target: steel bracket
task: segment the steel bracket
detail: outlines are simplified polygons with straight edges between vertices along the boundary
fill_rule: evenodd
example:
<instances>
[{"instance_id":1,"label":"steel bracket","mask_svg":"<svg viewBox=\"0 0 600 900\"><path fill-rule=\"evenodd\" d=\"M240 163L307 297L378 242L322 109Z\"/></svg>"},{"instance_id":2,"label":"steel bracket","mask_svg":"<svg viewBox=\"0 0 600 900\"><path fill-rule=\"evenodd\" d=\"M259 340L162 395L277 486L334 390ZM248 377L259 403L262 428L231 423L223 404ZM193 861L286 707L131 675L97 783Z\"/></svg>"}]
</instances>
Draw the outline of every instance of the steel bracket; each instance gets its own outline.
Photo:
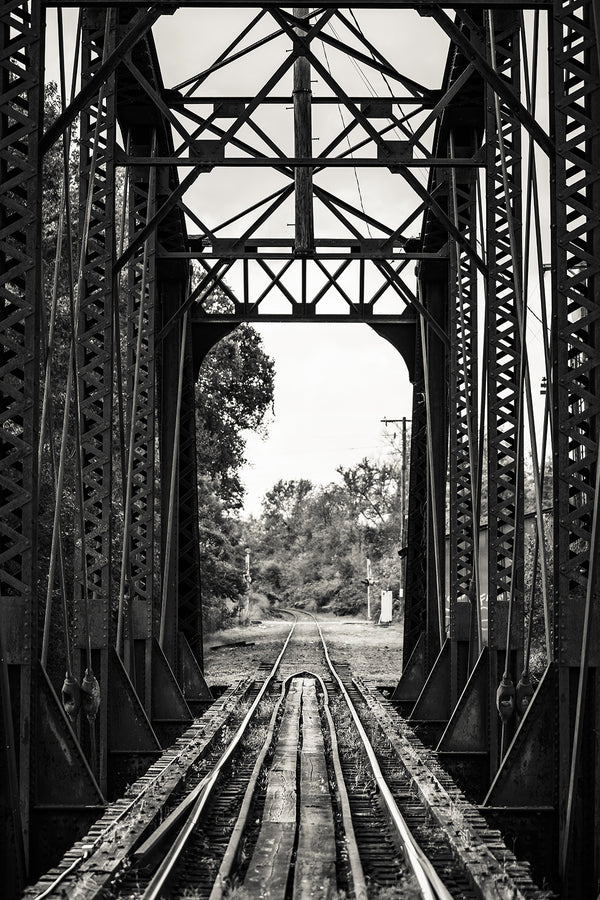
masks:
<instances>
[{"instance_id":1,"label":"steel bracket","mask_svg":"<svg viewBox=\"0 0 600 900\"><path fill-rule=\"evenodd\" d=\"M169 746L193 720L193 716L171 667L165 655L156 639L153 644L152 665L152 725L158 735L163 747Z\"/></svg>"},{"instance_id":2,"label":"steel bracket","mask_svg":"<svg viewBox=\"0 0 600 900\"><path fill-rule=\"evenodd\" d=\"M214 699L202 671L184 634L180 630L179 634L178 661L178 680L185 699L192 713L200 715L212 703Z\"/></svg>"},{"instance_id":3,"label":"steel bracket","mask_svg":"<svg viewBox=\"0 0 600 900\"><path fill-rule=\"evenodd\" d=\"M108 771L108 791L110 799L119 796L127 785L137 780L161 753L161 746L132 683L115 649L111 646L109 654L109 682L111 686L107 728L109 760Z\"/></svg>"},{"instance_id":4,"label":"steel bracket","mask_svg":"<svg viewBox=\"0 0 600 900\"><path fill-rule=\"evenodd\" d=\"M457 781L462 782L469 781L470 792L481 799L489 787L489 669L489 650L484 647L466 683L438 745L437 752L442 763Z\"/></svg>"},{"instance_id":5,"label":"steel bracket","mask_svg":"<svg viewBox=\"0 0 600 900\"><path fill-rule=\"evenodd\" d=\"M391 697L391 701L400 705L401 714L408 715L412 709L422 690L425 682L425 635L422 631L419 637L411 655L403 669L400 679Z\"/></svg>"}]
</instances>

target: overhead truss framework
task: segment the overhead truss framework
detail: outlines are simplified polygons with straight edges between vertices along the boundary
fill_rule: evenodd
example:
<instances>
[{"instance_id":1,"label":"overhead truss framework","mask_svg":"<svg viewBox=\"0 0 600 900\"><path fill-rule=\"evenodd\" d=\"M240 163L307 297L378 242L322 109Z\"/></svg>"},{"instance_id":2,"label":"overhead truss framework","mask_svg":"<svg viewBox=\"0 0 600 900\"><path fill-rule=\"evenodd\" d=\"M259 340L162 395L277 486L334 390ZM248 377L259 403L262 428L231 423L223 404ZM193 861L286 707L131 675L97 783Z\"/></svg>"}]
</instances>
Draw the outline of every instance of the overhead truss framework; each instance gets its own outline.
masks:
<instances>
[{"instance_id":1,"label":"overhead truss framework","mask_svg":"<svg viewBox=\"0 0 600 900\"><path fill-rule=\"evenodd\" d=\"M12 895L58 852L51 836L66 828L72 834L210 699L203 677L194 384L206 353L241 322L366 323L400 350L413 386L410 482L405 573L404 664L394 698L458 774L470 760L470 786L495 818L528 846L540 816L550 823L533 848L534 860L565 897L587 895L600 879L600 777L598 763L600 632L598 605L600 206L600 17L596 0L322 2L316 7L284 7L276 2L173 2L5 0L0 10L0 265L3 471L0 477L0 588L2 865ZM222 9L229 14L213 36L177 78L162 43L162 18L203 24L199 44ZM44 203L44 166L56 173L71 154L75 127L78 135L77 201L66 182L53 217ZM442 62L406 72L401 40L410 12ZM85 683L83 717L56 698L58 669ZM44 75L58 60L59 108L52 121L44 120ZM44 760L71 772L69 797L56 798ZM546 668L533 700L528 691L532 640ZM533 552L525 540L526 503L537 510ZM59 49L44 53L45 20L55 23ZM61 357L52 337L57 321L71 342ZM55 651L67 655L54 672L49 643L65 621ZM547 386L545 412L531 388L543 372ZM69 31L63 9L80 9L79 24ZM542 473L552 459L553 488L545 491Z\"/></svg>"}]
</instances>

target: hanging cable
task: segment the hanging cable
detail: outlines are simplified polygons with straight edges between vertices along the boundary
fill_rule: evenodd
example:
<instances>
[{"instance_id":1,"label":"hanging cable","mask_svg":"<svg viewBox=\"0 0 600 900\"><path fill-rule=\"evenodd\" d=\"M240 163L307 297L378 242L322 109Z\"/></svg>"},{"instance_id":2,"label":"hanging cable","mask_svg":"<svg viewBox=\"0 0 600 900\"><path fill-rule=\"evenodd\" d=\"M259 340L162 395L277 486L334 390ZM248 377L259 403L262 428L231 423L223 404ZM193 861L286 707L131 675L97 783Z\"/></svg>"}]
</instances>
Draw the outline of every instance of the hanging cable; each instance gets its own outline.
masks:
<instances>
[{"instance_id":1,"label":"hanging cable","mask_svg":"<svg viewBox=\"0 0 600 900\"><path fill-rule=\"evenodd\" d=\"M57 467L55 456L55 438L53 421L51 416L48 422L49 449L52 485L54 490L55 510L53 525L46 598L41 655L41 665L46 670L51 636L50 634L53 605L53 592L57 561L58 561L59 589L62 601L63 623L63 636L65 652L65 676L61 691L62 704L71 721L76 721L80 706L80 687L73 674L71 644L63 546L60 523L62 488L62 483L59 483L58 470L62 467L61 474L64 475L64 461L66 457L66 443L62 442L59 466ZM45 332L45 311L42 305L42 325ZM49 384L49 370L47 369L47 384ZM41 434L40 443L44 440ZM58 245L63 242L59 240Z\"/></svg>"},{"instance_id":2,"label":"hanging cable","mask_svg":"<svg viewBox=\"0 0 600 900\"><path fill-rule=\"evenodd\" d=\"M496 701L498 712L502 720L501 757L505 753L506 725L515 710L515 689L510 674L510 648L515 600L517 541L519 536L517 525L521 511L520 507L522 500L519 484L522 477L523 461L523 399L525 383L530 387L528 372L525 338L525 331L527 307L521 284L518 266L513 267L513 279L520 344L519 375L516 401L517 409L517 431L514 518L514 527L511 578L507 622L504 672L497 693ZM502 130L499 96L495 92L494 99L494 107L503 182L504 196L509 198L506 152ZM507 203L507 215L512 258L517 261L520 257L516 241L514 223L511 206ZM496 71L495 41L492 11L487 10L487 22L492 68ZM527 405L530 423L533 412L530 401L530 390L527 390ZM530 438L534 441L534 433Z\"/></svg>"},{"instance_id":3,"label":"hanging cable","mask_svg":"<svg viewBox=\"0 0 600 900\"><path fill-rule=\"evenodd\" d=\"M541 456L541 470L538 461L537 443L528 362L526 358L526 376L525 383L529 429L532 448L533 477L536 512L536 531L533 561L533 573L528 608L528 624L526 638L523 672L516 688L516 700L517 710L523 714L533 695L533 688L529 674L529 663L532 634L532 624L535 602L535 588L538 558L540 551L542 556L541 574L543 603L545 622L547 659L550 660L549 634L546 547L543 514L543 497L544 469L549 413L548 394L546 398ZM530 137L529 150L525 227L525 242L526 252L524 270L524 297L528 297L529 252L532 212L532 194L534 186L535 156L533 139ZM534 22L534 56L532 62L534 74L533 85L530 85L527 46L523 40L524 66L527 108L535 116L535 75L537 64L537 49L539 16L536 11ZM521 13L521 31L524 32L524 21ZM546 349L546 339L544 334L544 345ZM538 252L540 251L538 232Z\"/></svg>"},{"instance_id":4,"label":"hanging cable","mask_svg":"<svg viewBox=\"0 0 600 900\"><path fill-rule=\"evenodd\" d=\"M514 490L513 537L511 569L511 579L508 602L504 669L501 681L496 694L496 707L502 722L501 747L500 755L504 757L506 736L506 725L515 712L515 689L510 672L510 648L515 600L516 560L518 533L518 525L522 500L519 485L522 477L523 463L522 435L523 429L523 416L524 358L525 348L523 327L523 317L518 322L520 343L518 386L515 401L517 409L516 428L516 445L515 450L516 462ZM506 153L503 136L499 97L495 92L494 97L495 122L498 141L504 196L507 201L506 212L513 263L520 259L514 232L514 223L508 202L509 190ZM517 264L513 264L513 284L515 295L515 305L518 317L522 301L521 283ZM496 60L492 13L488 11L487 22L492 68L496 71Z\"/></svg>"},{"instance_id":5,"label":"hanging cable","mask_svg":"<svg viewBox=\"0 0 600 900\"><path fill-rule=\"evenodd\" d=\"M57 468L55 458L54 431L52 417L48 415L49 399L52 393L51 376L52 362L55 346L55 328L58 303L58 276L63 246L64 204L64 191L63 189L58 224L51 299L50 319L47 323L45 308L42 304L43 332L48 334L48 340L43 349L44 385L38 449L38 472L42 472L43 453L47 430L48 431L49 449L52 483L55 495L55 510L60 507L60 500L56 481L57 477ZM53 590L57 554L59 555L62 569L62 544L60 527L54 527L50 558L41 655L42 665L46 668L49 648ZM70 664L66 668L70 672Z\"/></svg>"},{"instance_id":6,"label":"hanging cable","mask_svg":"<svg viewBox=\"0 0 600 900\"><path fill-rule=\"evenodd\" d=\"M518 712L523 715L534 693L529 671L533 629L533 620L535 605L535 590L539 557L539 548L540 534L536 528L532 566L532 578L528 606L528 616L525 641L523 673L516 687L516 704ZM541 478L542 490L544 482L544 467L549 418L549 405L547 401L545 405L541 455L542 463ZM548 627L546 627L546 641L547 663L551 661L549 635ZM546 608L545 604L544 609L546 626Z\"/></svg>"},{"instance_id":7,"label":"hanging cable","mask_svg":"<svg viewBox=\"0 0 600 900\"><path fill-rule=\"evenodd\" d=\"M159 642L161 649L165 650L168 601L169 577L172 551L176 498L181 416L181 411L183 388L183 380L188 319L189 314L187 310L183 317L181 332L179 368L176 409L170 479L167 529L163 567L163 572Z\"/></svg>"},{"instance_id":8,"label":"hanging cable","mask_svg":"<svg viewBox=\"0 0 600 900\"><path fill-rule=\"evenodd\" d=\"M441 554L438 529L438 507L435 474L434 458L432 438L432 422L430 398L428 351L424 316L420 314L419 319L423 362L427 429L427 452L430 487L431 514L434 549L434 558L436 582L439 641L441 647L444 641L445 626L444 588L441 571ZM417 290L420 295L420 283L417 281Z\"/></svg>"},{"instance_id":9,"label":"hanging cable","mask_svg":"<svg viewBox=\"0 0 600 900\"><path fill-rule=\"evenodd\" d=\"M93 672L89 600L89 583L86 546L83 478L84 464L80 425L82 413L78 382L79 376L76 346L78 339L82 297L84 290L84 268L88 251L95 180L98 162L98 152L101 116L100 112L104 99L105 85L102 84L99 89L97 102L98 110L95 123L88 177L88 184L84 220L82 228L77 280L77 295L74 302L72 286L70 293L71 328L73 336L72 346L73 370L73 392L76 410L75 425L77 448L77 470L79 517L83 583L83 605L86 640L86 668L81 685L81 704L90 726L91 760L93 769L97 771L97 755L95 729L95 721L101 701L99 684ZM109 41L114 11L108 10L106 14L103 48L103 61L109 52Z\"/></svg>"},{"instance_id":10,"label":"hanging cable","mask_svg":"<svg viewBox=\"0 0 600 900\"><path fill-rule=\"evenodd\" d=\"M60 520L61 515L68 432L68 422L73 374L72 361L73 331L71 339L60 456L57 472L55 457L53 419L48 413L51 391L51 364L54 346L54 333L57 309L59 273L66 219L68 284L72 292L72 238L69 191L69 169L71 138L71 126L63 136L62 148L63 162L62 194L60 208L51 302L51 315L48 344L46 355L44 394L38 453L38 462L40 469L47 421L49 434L51 471L55 494L55 502L41 658L42 665L46 668L49 649L53 590L57 558L59 570L59 582L62 600L66 671L61 693L63 705L70 719L75 721L80 707L80 687L73 674L68 605ZM64 34L62 12L59 8L57 12L58 25L60 78L61 88L61 105L63 112L66 106L66 83L64 49ZM73 92L78 61L78 50L74 57ZM78 22L78 38L81 25L81 16Z\"/></svg>"}]
</instances>

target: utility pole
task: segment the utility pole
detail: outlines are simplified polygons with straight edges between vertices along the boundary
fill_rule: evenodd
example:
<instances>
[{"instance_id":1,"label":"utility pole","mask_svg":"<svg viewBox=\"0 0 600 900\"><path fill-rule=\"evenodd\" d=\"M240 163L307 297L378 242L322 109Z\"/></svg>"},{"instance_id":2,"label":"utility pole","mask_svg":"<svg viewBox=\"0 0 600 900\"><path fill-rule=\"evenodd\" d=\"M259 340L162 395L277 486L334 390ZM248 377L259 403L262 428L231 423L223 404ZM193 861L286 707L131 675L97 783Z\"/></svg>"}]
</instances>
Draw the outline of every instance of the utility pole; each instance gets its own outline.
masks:
<instances>
[{"instance_id":1,"label":"utility pole","mask_svg":"<svg viewBox=\"0 0 600 900\"><path fill-rule=\"evenodd\" d=\"M245 565L244 578L247 588L243 598L243 606L240 610L240 624L248 624L249 614L249 607L250 599L249 592L251 581L252 581L250 571L250 548L245 548Z\"/></svg>"},{"instance_id":2,"label":"utility pole","mask_svg":"<svg viewBox=\"0 0 600 900\"><path fill-rule=\"evenodd\" d=\"M368 556L366 560L367 572L367 621L371 622L371 600L370 595L372 580L372 570L371 561Z\"/></svg>"},{"instance_id":3,"label":"utility pole","mask_svg":"<svg viewBox=\"0 0 600 900\"><path fill-rule=\"evenodd\" d=\"M399 594L401 599L403 599L404 593L406 558L405 545L407 533L406 510L407 484L407 426L412 420L404 416L400 419L391 419L385 418L380 421L386 426L389 424L401 424L402 428L402 448L401 471L400 498L401 502L400 557L400 583Z\"/></svg>"}]
</instances>

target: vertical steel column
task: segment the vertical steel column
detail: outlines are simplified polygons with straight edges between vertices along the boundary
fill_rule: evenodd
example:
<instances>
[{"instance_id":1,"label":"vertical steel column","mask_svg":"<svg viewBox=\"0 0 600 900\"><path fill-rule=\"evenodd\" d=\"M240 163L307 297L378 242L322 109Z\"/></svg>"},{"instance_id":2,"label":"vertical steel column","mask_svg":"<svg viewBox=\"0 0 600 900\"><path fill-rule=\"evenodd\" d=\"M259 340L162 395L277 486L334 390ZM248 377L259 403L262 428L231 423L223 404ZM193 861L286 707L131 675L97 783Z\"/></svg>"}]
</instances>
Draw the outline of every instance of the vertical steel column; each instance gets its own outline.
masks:
<instances>
[{"instance_id":1,"label":"vertical steel column","mask_svg":"<svg viewBox=\"0 0 600 900\"><path fill-rule=\"evenodd\" d=\"M185 361L181 416L181 427L179 451L179 523L178 582L179 628L187 640L201 669L203 668L203 636L199 534L198 479L196 448L195 384L193 375L191 327L188 332Z\"/></svg>"},{"instance_id":2,"label":"vertical steel column","mask_svg":"<svg viewBox=\"0 0 600 900\"><path fill-rule=\"evenodd\" d=\"M133 257L128 268L127 381L128 410L127 435L133 425L132 457L129 463L131 478L128 591L130 614L126 619L125 634L129 652L125 654L125 661L132 660L132 679L148 713L151 709L151 653L153 633L155 550L154 521L155 517L155 320L156 268L156 231L152 231L146 242ZM129 239L133 240L144 227L156 208L156 188L154 175L146 169L129 169ZM132 141L132 152L151 155L152 149L152 131L146 131L146 141Z\"/></svg>"},{"instance_id":3,"label":"vertical steel column","mask_svg":"<svg viewBox=\"0 0 600 900\"><path fill-rule=\"evenodd\" d=\"M559 729L558 776L561 861L564 896L595 895L600 874L600 764L598 760L600 633L599 629L597 544L593 546L593 525L598 513L598 449L600 422L600 81L598 46L594 20L596 0L555 1L553 15L553 98L556 151L555 165L556 187L554 198L553 296L555 373L553 382L555 507L554 624L555 657L559 675ZM581 733L572 789L570 785L574 735ZM590 615L585 651L584 624L586 604ZM571 828L567 856L565 860L565 830ZM578 704L578 694L587 677L587 688Z\"/></svg>"},{"instance_id":4,"label":"vertical steel column","mask_svg":"<svg viewBox=\"0 0 600 900\"><path fill-rule=\"evenodd\" d=\"M43 20L40 0L9 0L0 6L0 367L2 382L0 454L2 461L0 480L0 624L4 657L0 663L3 668L2 712L16 723L14 744L6 747L0 778L3 798L14 808L5 821L10 834L0 834L0 882L8 889L22 878L22 846L28 847L30 782L32 667L36 659L37 604L36 599L36 517L41 271L41 166L38 149L43 112ZM15 786L9 779L10 771L18 772L19 809Z\"/></svg>"},{"instance_id":5,"label":"vertical steel column","mask_svg":"<svg viewBox=\"0 0 600 900\"><path fill-rule=\"evenodd\" d=\"M94 653L94 672L106 694L110 632L112 525L113 309L113 288L115 193L114 173L115 99L114 75L100 88L100 95L82 112L80 134L80 202L79 221L80 241L88 235L79 285L78 381L83 479L83 509L85 540L76 569L79 588L77 623L77 638L83 664L89 635ZM103 55L114 47L116 34L116 15L114 10L84 10L82 34L82 83L86 84L102 63ZM96 722L99 784L105 790L107 770L106 738L107 734L107 695L102 700Z\"/></svg>"},{"instance_id":6,"label":"vertical steel column","mask_svg":"<svg viewBox=\"0 0 600 900\"><path fill-rule=\"evenodd\" d=\"M475 498L473 490L478 478L478 461L477 450L478 420L477 275L475 263L458 242L450 241L450 295L449 324L450 339L449 386L449 569L449 634L451 645L451 702L454 707L465 681L469 662L468 647L476 611L473 604L479 603L475 581L475 558L479 551L478 526L474 517ZM476 247L476 193L477 181L474 170L451 171L450 215L455 225L472 246ZM473 152L472 138L467 148L458 147L453 133L449 155L468 155Z\"/></svg>"},{"instance_id":7,"label":"vertical steel column","mask_svg":"<svg viewBox=\"0 0 600 900\"><path fill-rule=\"evenodd\" d=\"M420 349L420 339L417 335L416 340L417 347L412 412L408 502L408 511L406 529L406 568L404 591L403 658L403 672L408 662L426 625L426 549L427 469L426 424L422 357Z\"/></svg>"},{"instance_id":8,"label":"vertical steel column","mask_svg":"<svg viewBox=\"0 0 600 900\"><path fill-rule=\"evenodd\" d=\"M448 427L448 365L446 349L440 339L429 326L425 326L427 365L424 384L429 406L427 428L427 607L425 658L425 670L429 673L441 648L445 631L445 510L447 467ZM421 285L421 297L424 305L443 331L447 333L449 290L449 273L447 261L421 264L418 275Z\"/></svg>"},{"instance_id":9,"label":"vertical steel column","mask_svg":"<svg viewBox=\"0 0 600 900\"><path fill-rule=\"evenodd\" d=\"M169 537L169 513L172 466L177 424L177 403L179 363L181 340L181 324L168 330L157 348L157 381L159 424L161 547L161 589L166 600L161 627L164 637L162 648L172 670L177 671L179 616L179 491L175 490L173 498L172 531ZM157 330L163 327L177 312L185 298L185 284L163 263L159 261L157 275ZM166 552L170 538L170 553Z\"/></svg>"},{"instance_id":10,"label":"vertical steel column","mask_svg":"<svg viewBox=\"0 0 600 900\"><path fill-rule=\"evenodd\" d=\"M486 102L487 179L486 184L488 269L487 290L488 325L487 332L488 382L488 644L490 652L491 772L495 773L499 760L499 721L495 711L496 691L504 669L509 601L512 589L514 598L510 648L513 652L509 667L514 676L520 674L522 665L524 557L522 441L519 432L519 405L520 345L517 306L521 301L522 272L521 149L520 124L488 84ZM491 63L516 95L519 91L520 73L519 14L513 11L488 13L493 37L488 34L488 54Z\"/></svg>"}]
</instances>

